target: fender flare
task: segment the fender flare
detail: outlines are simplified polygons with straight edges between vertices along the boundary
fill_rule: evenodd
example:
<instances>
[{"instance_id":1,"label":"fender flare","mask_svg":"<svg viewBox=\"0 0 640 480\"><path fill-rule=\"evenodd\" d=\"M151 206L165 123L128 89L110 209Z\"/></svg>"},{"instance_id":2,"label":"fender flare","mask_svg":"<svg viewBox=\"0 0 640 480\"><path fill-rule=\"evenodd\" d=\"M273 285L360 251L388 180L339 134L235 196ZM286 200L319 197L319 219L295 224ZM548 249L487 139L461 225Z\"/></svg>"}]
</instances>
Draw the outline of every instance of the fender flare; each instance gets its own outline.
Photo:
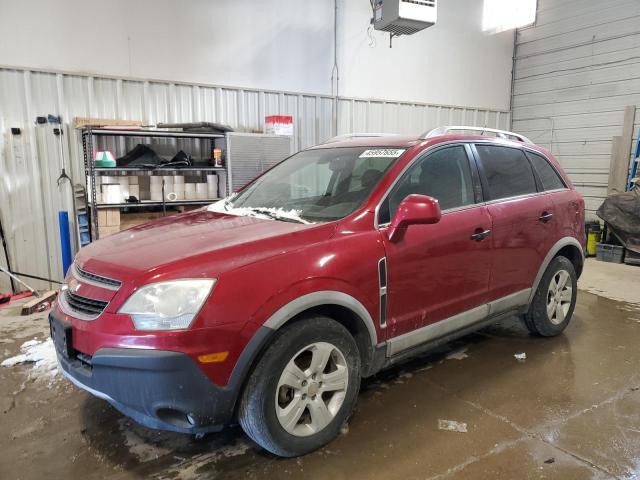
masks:
<instances>
[{"instance_id":1,"label":"fender flare","mask_svg":"<svg viewBox=\"0 0 640 480\"><path fill-rule=\"evenodd\" d=\"M529 299L529 304L532 302L540 282L546 270L553 259L561 249L567 246L573 246L577 247L581 254L583 262L584 264L584 252L583 247L577 239L573 237L563 237L554 244L550 249L544 259L535 278Z\"/></svg>"},{"instance_id":2,"label":"fender flare","mask_svg":"<svg viewBox=\"0 0 640 480\"><path fill-rule=\"evenodd\" d=\"M373 319L362 303L352 296L342 292L336 291L326 290L324 291L318 291L303 295L295 299L283 306L270 316L263 326L273 330L277 330L298 314L311 308L326 305L338 305L347 308L353 312L362 320L368 331L372 348L378 344L375 326Z\"/></svg>"}]
</instances>

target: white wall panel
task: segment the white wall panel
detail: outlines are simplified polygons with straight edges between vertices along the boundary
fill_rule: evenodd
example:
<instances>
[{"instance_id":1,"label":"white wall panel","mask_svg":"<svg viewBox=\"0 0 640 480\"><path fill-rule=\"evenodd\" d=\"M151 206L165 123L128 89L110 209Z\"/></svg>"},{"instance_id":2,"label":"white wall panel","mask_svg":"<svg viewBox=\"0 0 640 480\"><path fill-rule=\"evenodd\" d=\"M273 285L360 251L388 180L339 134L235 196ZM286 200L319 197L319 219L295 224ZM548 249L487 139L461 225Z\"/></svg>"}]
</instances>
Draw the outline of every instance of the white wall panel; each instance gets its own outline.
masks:
<instances>
[{"instance_id":1,"label":"white wall panel","mask_svg":"<svg viewBox=\"0 0 640 480\"><path fill-rule=\"evenodd\" d=\"M537 143L551 149L585 198L589 217L594 217L595 211L606 196L612 140L613 136L622 135L624 108L628 105L640 106L640 3L636 0L613 0L606 2L595 0L539 0L537 21L534 26L518 30L512 103L513 129L527 136ZM637 112L634 129L633 152L640 123L640 112Z\"/></svg>"},{"instance_id":2,"label":"white wall panel","mask_svg":"<svg viewBox=\"0 0 640 480\"><path fill-rule=\"evenodd\" d=\"M0 0L0 65L91 73L101 76L132 77L207 84L238 85L260 89L309 91L330 96L334 91L331 79L334 60L334 0L193 0L171 1L145 0L114 0L87 3L83 0ZM339 94L351 97L391 98L397 100L481 106L485 108L508 109L513 32L485 33L481 28L482 0L448 0L438 5L438 25L413 35L396 38L391 49L387 32L368 31L372 14L370 0L337 0L337 59L340 80ZM51 38L43 39L42 32L56 31Z\"/></svg>"},{"instance_id":3,"label":"white wall panel","mask_svg":"<svg viewBox=\"0 0 640 480\"><path fill-rule=\"evenodd\" d=\"M320 143L334 135L352 132L385 132L417 135L436 126L453 123L467 123L496 128L508 128L509 113L501 111L406 102L344 98L339 98L337 132L333 131L334 100L331 96L140 80L0 68L0 212L16 270L55 279L62 279L58 238L57 211L72 208L55 183L60 170L60 163L52 133L34 125L35 116L62 115L66 132L65 147L69 153L70 173L76 183L84 183L82 152L77 132L67 128L74 117L83 116L139 120L146 124L165 122L210 121L226 123L240 131L263 132L265 115L292 115L294 119L294 149L298 150ZM10 134L10 127L20 127L24 133L16 138ZM0 279L0 286L6 287L5 279ZM47 286L39 282L33 282L39 287Z\"/></svg>"}]
</instances>

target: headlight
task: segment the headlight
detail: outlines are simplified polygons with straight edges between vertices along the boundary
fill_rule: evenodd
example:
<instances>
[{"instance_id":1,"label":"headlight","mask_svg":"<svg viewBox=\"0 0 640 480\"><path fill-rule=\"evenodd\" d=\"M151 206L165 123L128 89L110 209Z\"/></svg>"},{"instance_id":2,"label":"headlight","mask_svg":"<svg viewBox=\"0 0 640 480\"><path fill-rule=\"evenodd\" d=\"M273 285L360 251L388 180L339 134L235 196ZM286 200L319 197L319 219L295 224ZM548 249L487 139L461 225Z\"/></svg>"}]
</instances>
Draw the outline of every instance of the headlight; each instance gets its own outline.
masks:
<instances>
[{"instance_id":1,"label":"headlight","mask_svg":"<svg viewBox=\"0 0 640 480\"><path fill-rule=\"evenodd\" d=\"M119 313L127 314L131 316L136 329L141 330L172 330L188 328L211 291L215 283L216 279L190 279L155 283L146 285L133 294L120 309Z\"/></svg>"}]
</instances>

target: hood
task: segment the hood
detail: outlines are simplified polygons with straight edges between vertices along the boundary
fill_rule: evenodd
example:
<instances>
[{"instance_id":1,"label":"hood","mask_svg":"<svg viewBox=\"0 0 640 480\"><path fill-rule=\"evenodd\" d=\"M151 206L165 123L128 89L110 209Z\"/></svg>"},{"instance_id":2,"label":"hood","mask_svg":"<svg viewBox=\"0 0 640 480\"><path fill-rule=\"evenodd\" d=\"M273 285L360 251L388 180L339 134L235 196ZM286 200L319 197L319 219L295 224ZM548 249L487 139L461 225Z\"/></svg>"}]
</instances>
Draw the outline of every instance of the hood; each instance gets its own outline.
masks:
<instances>
[{"instance_id":1,"label":"hood","mask_svg":"<svg viewBox=\"0 0 640 480\"><path fill-rule=\"evenodd\" d=\"M92 243L78 253L76 261L81 268L90 272L124 281L135 278L151 276L155 278L183 277L188 276L198 277L215 275L278 254L283 254L309 244L328 239L337 227L335 223L305 225L297 223L243 216L234 216L201 210L190 213L168 217L128 229Z\"/></svg>"}]
</instances>

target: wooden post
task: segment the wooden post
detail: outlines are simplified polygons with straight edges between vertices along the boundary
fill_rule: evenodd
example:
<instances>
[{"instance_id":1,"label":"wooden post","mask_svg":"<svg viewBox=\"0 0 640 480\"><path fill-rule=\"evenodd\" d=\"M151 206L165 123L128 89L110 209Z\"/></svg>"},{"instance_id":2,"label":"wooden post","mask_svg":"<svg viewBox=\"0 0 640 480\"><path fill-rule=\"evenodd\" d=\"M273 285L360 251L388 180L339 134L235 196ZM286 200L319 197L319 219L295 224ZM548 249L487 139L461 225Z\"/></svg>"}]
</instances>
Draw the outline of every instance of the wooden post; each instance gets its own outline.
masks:
<instances>
[{"instance_id":1,"label":"wooden post","mask_svg":"<svg viewBox=\"0 0 640 480\"><path fill-rule=\"evenodd\" d=\"M612 148L607 195L614 193L621 193L626 191L632 145L633 130L636 106L626 106L624 113L624 119L622 135L613 137L612 142Z\"/></svg>"}]
</instances>

